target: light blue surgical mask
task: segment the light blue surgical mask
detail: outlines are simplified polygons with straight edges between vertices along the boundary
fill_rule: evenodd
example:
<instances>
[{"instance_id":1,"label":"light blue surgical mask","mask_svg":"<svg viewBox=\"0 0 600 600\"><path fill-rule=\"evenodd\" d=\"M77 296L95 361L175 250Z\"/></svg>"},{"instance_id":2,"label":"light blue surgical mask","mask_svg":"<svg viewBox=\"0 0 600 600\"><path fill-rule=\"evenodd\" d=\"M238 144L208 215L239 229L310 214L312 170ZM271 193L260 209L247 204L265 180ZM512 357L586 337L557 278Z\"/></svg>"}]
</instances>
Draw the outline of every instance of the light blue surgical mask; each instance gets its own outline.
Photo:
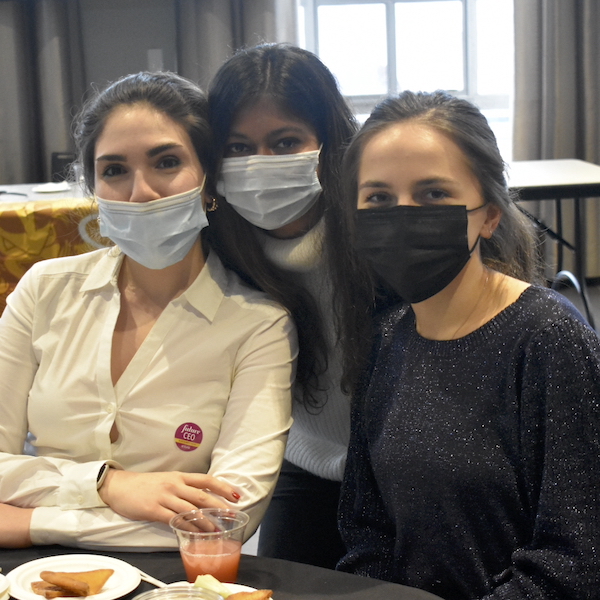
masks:
<instances>
[{"instance_id":1,"label":"light blue surgical mask","mask_svg":"<svg viewBox=\"0 0 600 600\"><path fill-rule=\"evenodd\" d=\"M307 213L317 200L322 190L317 174L320 150L287 155L256 155L224 159L219 180L217 184L217 190L238 213L253 225L266 230L274 230L289 224Z\"/></svg>"},{"instance_id":2,"label":"light blue surgical mask","mask_svg":"<svg viewBox=\"0 0 600 600\"><path fill-rule=\"evenodd\" d=\"M202 229L209 224L202 205L202 196L203 182L201 186L180 194L147 202L127 202L107 200L96 197L98 203L100 231L101 235L110 238L129 258L150 269L162 269L181 261L191 249Z\"/></svg>"}]
</instances>

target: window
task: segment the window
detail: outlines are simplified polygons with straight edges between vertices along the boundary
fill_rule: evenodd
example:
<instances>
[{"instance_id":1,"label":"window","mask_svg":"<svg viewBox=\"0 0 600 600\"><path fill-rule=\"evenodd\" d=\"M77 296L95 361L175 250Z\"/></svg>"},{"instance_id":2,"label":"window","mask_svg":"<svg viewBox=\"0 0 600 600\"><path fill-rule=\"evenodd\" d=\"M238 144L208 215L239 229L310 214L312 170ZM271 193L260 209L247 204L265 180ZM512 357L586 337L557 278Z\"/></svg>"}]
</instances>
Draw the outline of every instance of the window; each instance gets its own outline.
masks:
<instances>
[{"instance_id":1,"label":"window","mask_svg":"<svg viewBox=\"0 0 600 600\"><path fill-rule=\"evenodd\" d=\"M405 90L428 91L443 89L470 100L482 110L496 134L503 157L510 161L512 140L511 101L513 85L513 0L298 0L301 45L317 54L336 76L342 91L360 119L364 120L375 104L385 96Z\"/></svg>"}]
</instances>

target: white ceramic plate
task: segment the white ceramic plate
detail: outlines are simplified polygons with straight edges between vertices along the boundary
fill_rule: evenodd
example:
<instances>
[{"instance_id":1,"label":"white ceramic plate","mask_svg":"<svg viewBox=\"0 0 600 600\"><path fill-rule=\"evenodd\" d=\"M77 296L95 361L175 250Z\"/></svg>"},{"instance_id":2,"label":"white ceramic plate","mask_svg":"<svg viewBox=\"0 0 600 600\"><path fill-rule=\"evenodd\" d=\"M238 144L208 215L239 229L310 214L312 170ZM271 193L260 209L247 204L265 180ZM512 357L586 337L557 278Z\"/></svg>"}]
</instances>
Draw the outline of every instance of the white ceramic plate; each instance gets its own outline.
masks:
<instances>
[{"instance_id":1,"label":"white ceramic plate","mask_svg":"<svg viewBox=\"0 0 600 600\"><path fill-rule=\"evenodd\" d=\"M230 593L245 592L251 592L256 591L257 588L252 587L240 584L226 583L225 586L229 589Z\"/></svg>"},{"instance_id":2,"label":"white ceramic plate","mask_svg":"<svg viewBox=\"0 0 600 600\"><path fill-rule=\"evenodd\" d=\"M222 584L227 587L232 594L243 591L250 592L256 591L257 588L252 587L240 584L227 583ZM194 584L190 584L186 581L174 582L176 583L169 584L169 586L188 585L192 586Z\"/></svg>"},{"instance_id":3,"label":"white ceramic plate","mask_svg":"<svg viewBox=\"0 0 600 600\"><path fill-rule=\"evenodd\" d=\"M141 578L137 569L124 561L110 557L98 555L78 554L52 556L31 561L20 566L9 572L6 576L10 583L10 595L19 600L42 600L43 597L34 593L31 588L31 583L40 580L40 572L45 570L67 572L87 571L98 569L114 569L113 573L100 593L88 597L97 600L114 600L123 596L133 590L139 585Z\"/></svg>"},{"instance_id":4,"label":"white ceramic plate","mask_svg":"<svg viewBox=\"0 0 600 600\"><path fill-rule=\"evenodd\" d=\"M50 182L38 185L32 188L32 192L37 193L54 193L66 191L70 191L70 185L66 180L61 182Z\"/></svg>"},{"instance_id":5,"label":"white ceramic plate","mask_svg":"<svg viewBox=\"0 0 600 600\"><path fill-rule=\"evenodd\" d=\"M256 591L256 588L244 585L231 583L225 583L224 585L229 589L230 593L235 593L245 591L245 592L249 592Z\"/></svg>"},{"instance_id":6,"label":"white ceramic plate","mask_svg":"<svg viewBox=\"0 0 600 600\"><path fill-rule=\"evenodd\" d=\"M9 583L7 579L4 575L0 574L0 600L4 600L8 599L9 595L8 596Z\"/></svg>"}]
</instances>

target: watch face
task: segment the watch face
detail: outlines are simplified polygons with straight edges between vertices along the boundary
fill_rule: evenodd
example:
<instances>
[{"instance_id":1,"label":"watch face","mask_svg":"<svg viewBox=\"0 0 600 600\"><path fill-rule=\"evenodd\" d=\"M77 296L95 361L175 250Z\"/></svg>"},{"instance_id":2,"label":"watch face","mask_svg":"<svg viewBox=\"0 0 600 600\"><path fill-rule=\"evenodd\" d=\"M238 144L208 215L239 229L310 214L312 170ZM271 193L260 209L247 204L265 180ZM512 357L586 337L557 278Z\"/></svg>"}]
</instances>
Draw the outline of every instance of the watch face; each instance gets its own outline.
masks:
<instances>
[{"instance_id":1,"label":"watch face","mask_svg":"<svg viewBox=\"0 0 600 600\"><path fill-rule=\"evenodd\" d=\"M107 463L104 463L100 469L98 473L97 480L97 488L98 490L101 486L105 478L107 473L108 467Z\"/></svg>"}]
</instances>

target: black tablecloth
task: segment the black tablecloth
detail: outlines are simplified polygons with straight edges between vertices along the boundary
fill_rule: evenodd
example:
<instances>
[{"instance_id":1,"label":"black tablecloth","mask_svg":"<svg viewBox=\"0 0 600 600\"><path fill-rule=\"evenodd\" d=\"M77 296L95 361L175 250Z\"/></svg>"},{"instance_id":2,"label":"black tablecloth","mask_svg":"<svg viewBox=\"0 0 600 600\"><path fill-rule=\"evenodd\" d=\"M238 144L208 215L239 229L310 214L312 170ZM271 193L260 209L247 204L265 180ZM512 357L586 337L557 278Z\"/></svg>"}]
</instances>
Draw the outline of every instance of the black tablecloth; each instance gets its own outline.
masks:
<instances>
[{"instance_id":1,"label":"black tablecloth","mask_svg":"<svg viewBox=\"0 0 600 600\"><path fill-rule=\"evenodd\" d=\"M243 555L237 582L260 589L273 589L273 600L314 600L326 598L330 600L425 600L440 600L437 596L412 588L303 564L276 559ZM185 580L185 572L178 552L128 553L107 551L99 553L124 560L151 575L167 583ZM75 553L97 554L92 551L54 546L39 546L20 550L0 549L0 565L3 574L26 562L51 555ZM130 600L140 593L155 588L150 584L141 581L140 586L124 598Z\"/></svg>"}]
</instances>

